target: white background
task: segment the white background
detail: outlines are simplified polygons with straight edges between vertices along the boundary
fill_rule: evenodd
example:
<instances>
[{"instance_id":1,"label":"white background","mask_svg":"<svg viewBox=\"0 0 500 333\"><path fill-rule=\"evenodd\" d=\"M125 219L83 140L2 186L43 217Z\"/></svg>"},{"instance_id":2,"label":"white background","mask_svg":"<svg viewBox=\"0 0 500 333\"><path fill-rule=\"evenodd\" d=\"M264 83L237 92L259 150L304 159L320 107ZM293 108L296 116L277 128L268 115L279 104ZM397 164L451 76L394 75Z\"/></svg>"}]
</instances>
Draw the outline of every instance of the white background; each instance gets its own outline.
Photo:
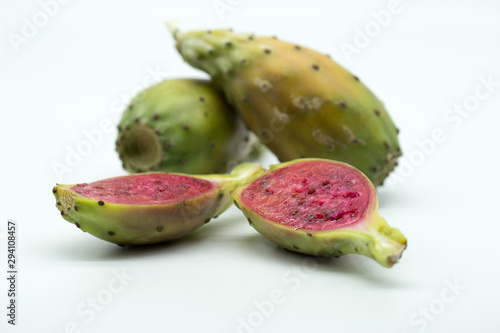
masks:
<instances>
[{"instance_id":1,"label":"white background","mask_svg":"<svg viewBox=\"0 0 500 333\"><path fill-rule=\"evenodd\" d=\"M0 203L2 272L6 272L6 219L18 221L19 241L18 325L14 328L6 324L7 283L0 273L1 332L19 332L245 332L500 332L500 272L498 198L499 175L500 73L500 1L401 1L387 24L376 23L376 13L389 8L389 1L300 1L226 0L216 1L72 0L51 9L50 18L41 7L50 0L30 1L0 0L0 110L1 180ZM182 61L165 26L165 20L180 19L182 30L233 27L235 31L271 35L324 52L361 78L383 101L401 131L400 138L405 157L389 184L378 189L381 215L408 238L408 247L400 263L389 270L364 257L352 255L319 263L276 247L253 230L234 206L218 219L185 238L165 245L140 248L121 248L80 232L60 217L50 188L56 183L86 182L126 174L113 147L121 108L136 91L154 82L150 78L207 77ZM86 139L84 131L97 131L104 120L113 126L72 169L58 176L53 165L66 163L69 149L77 149ZM23 27L35 19L40 28L23 37ZM441 131L444 140L430 143L434 131ZM226 12L216 12L215 4L231 6ZM357 49L351 56L342 51L348 44ZM269 154L261 160L265 165L277 161ZM488 91L480 79L496 82ZM363 41L360 32L367 28L371 36ZM14 35L25 40L16 46L11 41ZM456 104L466 111L461 115L452 111ZM281 295L279 302L271 303L271 294ZM115 275L126 274L124 282L116 280ZM93 298L98 311L91 308Z\"/></svg>"}]
</instances>

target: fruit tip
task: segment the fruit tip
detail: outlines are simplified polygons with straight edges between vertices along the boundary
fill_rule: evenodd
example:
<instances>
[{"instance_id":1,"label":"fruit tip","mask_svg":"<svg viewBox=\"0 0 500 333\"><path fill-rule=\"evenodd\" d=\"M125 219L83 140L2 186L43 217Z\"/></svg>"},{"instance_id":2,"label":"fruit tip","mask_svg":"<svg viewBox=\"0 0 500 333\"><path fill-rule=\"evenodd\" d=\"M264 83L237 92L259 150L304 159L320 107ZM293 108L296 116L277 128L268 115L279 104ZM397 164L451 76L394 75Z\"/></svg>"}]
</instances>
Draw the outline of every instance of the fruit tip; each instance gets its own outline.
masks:
<instances>
[{"instance_id":1,"label":"fruit tip","mask_svg":"<svg viewBox=\"0 0 500 333\"><path fill-rule=\"evenodd\" d=\"M180 32L179 28L178 27L180 23L180 19L173 19L175 20L170 20L166 22L166 25L169 30L174 38L175 39L177 40L179 36Z\"/></svg>"}]
</instances>

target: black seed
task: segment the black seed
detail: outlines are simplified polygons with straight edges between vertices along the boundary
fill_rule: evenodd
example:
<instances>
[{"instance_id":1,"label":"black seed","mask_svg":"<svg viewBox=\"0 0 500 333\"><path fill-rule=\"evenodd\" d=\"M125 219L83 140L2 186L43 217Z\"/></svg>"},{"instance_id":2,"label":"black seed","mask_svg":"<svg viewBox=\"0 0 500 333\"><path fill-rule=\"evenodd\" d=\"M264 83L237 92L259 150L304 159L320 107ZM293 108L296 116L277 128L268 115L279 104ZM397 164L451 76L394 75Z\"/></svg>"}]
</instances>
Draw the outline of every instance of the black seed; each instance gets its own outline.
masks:
<instances>
[{"instance_id":1,"label":"black seed","mask_svg":"<svg viewBox=\"0 0 500 333\"><path fill-rule=\"evenodd\" d=\"M249 101L250 100L246 97L245 97L242 99L243 103L248 103Z\"/></svg>"},{"instance_id":2,"label":"black seed","mask_svg":"<svg viewBox=\"0 0 500 333\"><path fill-rule=\"evenodd\" d=\"M191 127L187 124L184 124L183 127L184 130L189 130L190 128Z\"/></svg>"},{"instance_id":3,"label":"black seed","mask_svg":"<svg viewBox=\"0 0 500 333\"><path fill-rule=\"evenodd\" d=\"M355 252L358 252L358 248L356 247L354 248Z\"/></svg>"},{"instance_id":4,"label":"black seed","mask_svg":"<svg viewBox=\"0 0 500 333\"><path fill-rule=\"evenodd\" d=\"M208 54L211 55L215 54L214 53L214 51L215 50L212 49L208 50Z\"/></svg>"},{"instance_id":5,"label":"black seed","mask_svg":"<svg viewBox=\"0 0 500 333\"><path fill-rule=\"evenodd\" d=\"M127 131L129 130L129 126L127 126L129 125L125 126L124 130Z\"/></svg>"},{"instance_id":6,"label":"black seed","mask_svg":"<svg viewBox=\"0 0 500 333\"><path fill-rule=\"evenodd\" d=\"M61 202L57 201L56 203L56 207L61 205Z\"/></svg>"},{"instance_id":7,"label":"black seed","mask_svg":"<svg viewBox=\"0 0 500 333\"><path fill-rule=\"evenodd\" d=\"M301 48L301 46L297 45L295 45L295 49L297 50L300 50Z\"/></svg>"},{"instance_id":8,"label":"black seed","mask_svg":"<svg viewBox=\"0 0 500 333\"><path fill-rule=\"evenodd\" d=\"M340 104L340 106L344 108L347 107L347 102L345 101L341 101Z\"/></svg>"},{"instance_id":9,"label":"black seed","mask_svg":"<svg viewBox=\"0 0 500 333\"><path fill-rule=\"evenodd\" d=\"M205 224L210 222L211 219L209 218L204 221Z\"/></svg>"},{"instance_id":10,"label":"black seed","mask_svg":"<svg viewBox=\"0 0 500 333\"><path fill-rule=\"evenodd\" d=\"M271 50L266 48L265 50L264 48L264 53L269 54L271 53Z\"/></svg>"},{"instance_id":11,"label":"black seed","mask_svg":"<svg viewBox=\"0 0 500 333\"><path fill-rule=\"evenodd\" d=\"M57 187L53 187L52 192L52 193L56 194L54 193L57 193Z\"/></svg>"},{"instance_id":12,"label":"black seed","mask_svg":"<svg viewBox=\"0 0 500 333\"><path fill-rule=\"evenodd\" d=\"M213 148L216 146L216 143L213 141L210 142L210 147Z\"/></svg>"},{"instance_id":13,"label":"black seed","mask_svg":"<svg viewBox=\"0 0 500 333\"><path fill-rule=\"evenodd\" d=\"M254 36L252 35L251 35L247 38L250 40L254 40Z\"/></svg>"},{"instance_id":14,"label":"black seed","mask_svg":"<svg viewBox=\"0 0 500 333\"><path fill-rule=\"evenodd\" d=\"M109 236L113 236L116 234L112 231L108 231L107 233Z\"/></svg>"},{"instance_id":15,"label":"black seed","mask_svg":"<svg viewBox=\"0 0 500 333\"><path fill-rule=\"evenodd\" d=\"M80 224L77 222L75 222L76 227L79 228L80 228Z\"/></svg>"},{"instance_id":16,"label":"black seed","mask_svg":"<svg viewBox=\"0 0 500 333\"><path fill-rule=\"evenodd\" d=\"M228 41L230 42L226 42L226 46L229 47L231 47L233 45L232 42Z\"/></svg>"},{"instance_id":17,"label":"black seed","mask_svg":"<svg viewBox=\"0 0 500 333\"><path fill-rule=\"evenodd\" d=\"M121 244L116 244L120 247L125 247L125 245Z\"/></svg>"},{"instance_id":18,"label":"black seed","mask_svg":"<svg viewBox=\"0 0 500 333\"><path fill-rule=\"evenodd\" d=\"M396 133L399 134L400 133L400 129L398 128L396 128Z\"/></svg>"},{"instance_id":19,"label":"black seed","mask_svg":"<svg viewBox=\"0 0 500 333\"><path fill-rule=\"evenodd\" d=\"M376 116L380 116L381 113L380 110L376 109L375 108L374 112Z\"/></svg>"},{"instance_id":20,"label":"black seed","mask_svg":"<svg viewBox=\"0 0 500 333\"><path fill-rule=\"evenodd\" d=\"M162 226L158 226L156 229L157 232L159 232L163 231L164 227Z\"/></svg>"},{"instance_id":21,"label":"black seed","mask_svg":"<svg viewBox=\"0 0 500 333\"><path fill-rule=\"evenodd\" d=\"M62 216L66 215L65 214L63 210L62 209L60 213L61 215Z\"/></svg>"},{"instance_id":22,"label":"black seed","mask_svg":"<svg viewBox=\"0 0 500 333\"><path fill-rule=\"evenodd\" d=\"M165 146L168 150L169 149L172 147L172 143L170 142L166 142Z\"/></svg>"},{"instance_id":23,"label":"black seed","mask_svg":"<svg viewBox=\"0 0 500 333\"><path fill-rule=\"evenodd\" d=\"M222 199L224 197L224 193L220 192L222 193L219 193L219 199Z\"/></svg>"},{"instance_id":24,"label":"black seed","mask_svg":"<svg viewBox=\"0 0 500 333\"><path fill-rule=\"evenodd\" d=\"M252 222L250 218L247 218L248 221L251 226L252 224Z\"/></svg>"},{"instance_id":25,"label":"black seed","mask_svg":"<svg viewBox=\"0 0 500 333\"><path fill-rule=\"evenodd\" d=\"M137 116L134 120L135 123L139 123L139 119Z\"/></svg>"},{"instance_id":26,"label":"black seed","mask_svg":"<svg viewBox=\"0 0 500 333\"><path fill-rule=\"evenodd\" d=\"M129 110L133 108L133 104L129 104L128 107Z\"/></svg>"},{"instance_id":27,"label":"black seed","mask_svg":"<svg viewBox=\"0 0 500 333\"><path fill-rule=\"evenodd\" d=\"M71 207L68 207L67 210L69 213L71 211Z\"/></svg>"},{"instance_id":28,"label":"black seed","mask_svg":"<svg viewBox=\"0 0 500 333\"><path fill-rule=\"evenodd\" d=\"M300 249L295 245L292 245L292 247L296 250Z\"/></svg>"},{"instance_id":29,"label":"black seed","mask_svg":"<svg viewBox=\"0 0 500 333\"><path fill-rule=\"evenodd\" d=\"M312 67L314 70L319 70L319 66L317 64L313 64Z\"/></svg>"},{"instance_id":30,"label":"black seed","mask_svg":"<svg viewBox=\"0 0 500 333\"><path fill-rule=\"evenodd\" d=\"M121 131L122 130L122 126L118 125L117 128L118 131Z\"/></svg>"},{"instance_id":31,"label":"black seed","mask_svg":"<svg viewBox=\"0 0 500 333\"><path fill-rule=\"evenodd\" d=\"M353 75L353 78L357 81L359 81L359 78L357 76Z\"/></svg>"},{"instance_id":32,"label":"black seed","mask_svg":"<svg viewBox=\"0 0 500 333\"><path fill-rule=\"evenodd\" d=\"M162 133L157 129L153 132L155 132L155 134L159 135Z\"/></svg>"},{"instance_id":33,"label":"black seed","mask_svg":"<svg viewBox=\"0 0 500 333\"><path fill-rule=\"evenodd\" d=\"M308 232L307 234L306 232L307 236L312 237L312 234Z\"/></svg>"},{"instance_id":34,"label":"black seed","mask_svg":"<svg viewBox=\"0 0 500 333\"><path fill-rule=\"evenodd\" d=\"M156 120L158 120L159 116L157 113L153 115L153 119Z\"/></svg>"},{"instance_id":35,"label":"black seed","mask_svg":"<svg viewBox=\"0 0 500 333\"><path fill-rule=\"evenodd\" d=\"M232 69L229 69L226 71L227 75L232 75L233 72Z\"/></svg>"},{"instance_id":36,"label":"black seed","mask_svg":"<svg viewBox=\"0 0 500 333\"><path fill-rule=\"evenodd\" d=\"M377 165L378 166L373 166L369 168L369 171L373 173L377 173L379 170L379 166Z\"/></svg>"},{"instance_id":37,"label":"black seed","mask_svg":"<svg viewBox=\"0 0 500 333\"><path fill-rule=\"evenodd\" d=\"M99 200L98 203L98 205L103 206L104 206L105 203L101 200Z\"/></svg>"},{"instance_id":38,"label":"black seed","mask_svg":"<svg viewBox=\"0 0 500 333\"><path fill-rule=\"evenodd\" d=\"M386 149L389 150L391 149L391 147L389 143L385 141L383 143Z\"/></svg>"},{"instance_id":39,"label":"black seed","mask_svg":"<svg viewBox=\"0 0 500 333\"><path fill-rule=\"evenodd\" d=\"M340 250L337 251L341 254L345 254Z\"/></svg>"},{"instance_id":40,"label":"black seed","mask_svg":"<svg viewBox=\"0 0 500 333\"><path fill-rule=\"evenodd\" d=\"M199 101L204 102L205 100L203 96L200 96L199 99Z\"/></svg>"},{"instance_id":41,"label":"black seed","mask_svg":"<svg viewBox=\"0 0 500 333\"><path fill-rule=\"evenodd\" d=\"M315 193L315 189L314 188L310 188L308 191L308 194L314 194Z\"/></svg>"}]
</instances>

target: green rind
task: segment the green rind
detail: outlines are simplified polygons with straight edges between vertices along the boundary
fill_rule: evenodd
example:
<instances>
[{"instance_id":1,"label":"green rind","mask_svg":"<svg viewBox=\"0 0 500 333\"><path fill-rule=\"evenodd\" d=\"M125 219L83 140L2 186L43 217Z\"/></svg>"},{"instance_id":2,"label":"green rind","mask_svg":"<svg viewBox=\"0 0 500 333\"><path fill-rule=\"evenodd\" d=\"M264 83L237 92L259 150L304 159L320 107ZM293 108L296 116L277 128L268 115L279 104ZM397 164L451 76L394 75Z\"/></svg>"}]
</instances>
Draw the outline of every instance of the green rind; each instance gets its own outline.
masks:
<instances>
[{"instance_id":1,"label":"green rind","mask_svg":"<svg viewBox=\"0 0 500 333\"><path fill-rule=\"evenodd\" d=\"M229 30L197 31L182 33L174 29L173 33L177 43L177 48L185 60L193 66L209 73L215 82L224 92L229 102L242 116L247 124L282 162L307 157L325 158L347 162L365 173L375 185L380 185L396 164L401 151L397 137L398 131L384 106L368 88L356 77L324 55L312 50L272 38L255 36L248 34L236 34Z\"/></svg>"},{"instance_id":2,"label":"green rind","mask_svg":"<svg viewBox=\"0 0 500 333\"><path fill-rule=\"evenodd\" d=\"M223 213L233 202L230 193L238 184L245 183L260 175L263 171L260 165L255 163L245 163L235 168L230 175L205 175L189 176L210 180L214 185L213 189L196 197L184 201L166 204L146 205L130 205L107 203L100 205L98 200L93 200L82 196L71 190L72 185L58 185L52 189L57 202L56 206L67 221L74 224L82 230L106 241L121 245L140 245L164 242L182 237Z\"/></svg>"},{"instance_id":3,"label":"green rind","mask_svg":"<svg viewBox=\"0 0 500 333\"><path fill-rule=\"evenodd\" d=\"M186 79L171 79L154 85L139 93L131 102L123 114L118 127L118 137L116 143L116 149L123 163L123 167L130 172L163 171L197 174L206 174L226 172L239 163L255 158L261 148L257 138L245 128L243 121L235 114L222 95L208 80Z\"/></svg>"},{"instance_id":4,"label":"green rind","mask_svg":"<svg viewBox=\"0 0 500 333\"><path fill-rule=\"evenodd\" d=\"M398 229L390 227L384 219L377 212L378 204L374 187L370 196L370 202L365 216L353 226L340 229L325 231L316 231L301 229L296 229L267 219L253 211L241 201L241 193L251 184L242 184L231 192L237 206L247 218L250 224L262 235L276 244L291 251L317 256L329 256L338 257L348 254L359 254L373 259L386 268L392 267L400 258L407 245L407 240ZM293 161L272 166L269 172L298 161ZM299 161L316 159L300 159Z\"/></svg>"}]
</instances>

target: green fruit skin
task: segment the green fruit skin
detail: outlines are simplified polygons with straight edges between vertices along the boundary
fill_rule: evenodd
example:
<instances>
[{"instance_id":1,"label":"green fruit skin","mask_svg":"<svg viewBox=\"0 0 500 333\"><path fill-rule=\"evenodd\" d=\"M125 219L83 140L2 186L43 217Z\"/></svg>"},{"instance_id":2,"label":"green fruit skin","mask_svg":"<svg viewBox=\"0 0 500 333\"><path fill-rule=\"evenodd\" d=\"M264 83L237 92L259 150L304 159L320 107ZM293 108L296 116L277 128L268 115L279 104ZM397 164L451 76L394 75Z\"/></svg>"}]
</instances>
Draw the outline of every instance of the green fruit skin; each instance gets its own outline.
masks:
<instances>
[{"instance_id":1,"label":"green fruit skin","mask_svg":"<svg viewBox=\"0 0 500 333\"><path fill-rule=\"evenodd\" d=\"M283 162L299 158L311 157L338 160L351 164L366 174L375 185L380 185L396 164L401 151L397 136L398 131L381 101L355 76L323 54L310 49L269 37L259 37L248 34L236 34L229 30L181 32L174 29L173 34L177 41L177 48L184 59L193 66L209 73L215 82L224 92L229 102L241 115L250 129L256 133L264 144Z\"/></svg>"},{"instance_id":2,"label":"green fruit skin","mask_svg":"<svg viewBox=\"0 0 500 333\"><path fill-rule=\"evenodd\" d=\"M225 101L224 97L208 80L186 79L171 79L154 85L140 92L131 102L123 114L118 127L118 137L116 143L116 148L125 169L130 172L163 171L197 174L223 173L229 170L240 162L255 158L258 153L260 144L254 135L247 130L243 122Z\"/></svg>"},{"instance_id":3,"label":"green fruit skin","mask_svg":"<svg viewBox=\"0 0 500 333\"><path fill-rule=\"evenodd\" d=\"M371 189L369 205L364 215L355 224L345 228L325 231L317 231L293 228L267 219L253 211L241 201L241 193L251 184L243 184L239 186L231 193L237 205L254 228L265 237L276 244L291 251L317 256L329 256L338 257L348 254L359 254L373 259L383 266L389 268L393 266L400 258L407 245L407 240L398 229L390 227L387 223L378 213L378 202L375 189L371 184L369 179L365 178ZM299 159L299 160L278 164L271 167L267 173L295 162L310 160L323 160L321 159ZM328 161L332 163L339 163L358 172L355 168L345 163ZM263 175L253 181L258 181Z\"/></svg>"},{"instance_id":4,"label":"green fruit skin","mask_svg":"<svg viewBox=\"0 0 500 333\"><path fill-rule=\"evenodd\" d=\"M195 177L211 181L214 185L213 189L193 198L183 201L166 204L133 205L106 203L99 205L98 201L87 198L71 190L72 185L56 185L53 190L58 210L62 212L62 217L82 230L94 236L109 242L121 245L141 245L159 243L179 238L184 236L206 223L212 218L217 217L225 211L233 202L230 193L238 184L249 181L263 172L261 165L254 163L244 163L234 169L232 173L227 175L189 175L189 177Z\"/></svg>"}]
</instances>

